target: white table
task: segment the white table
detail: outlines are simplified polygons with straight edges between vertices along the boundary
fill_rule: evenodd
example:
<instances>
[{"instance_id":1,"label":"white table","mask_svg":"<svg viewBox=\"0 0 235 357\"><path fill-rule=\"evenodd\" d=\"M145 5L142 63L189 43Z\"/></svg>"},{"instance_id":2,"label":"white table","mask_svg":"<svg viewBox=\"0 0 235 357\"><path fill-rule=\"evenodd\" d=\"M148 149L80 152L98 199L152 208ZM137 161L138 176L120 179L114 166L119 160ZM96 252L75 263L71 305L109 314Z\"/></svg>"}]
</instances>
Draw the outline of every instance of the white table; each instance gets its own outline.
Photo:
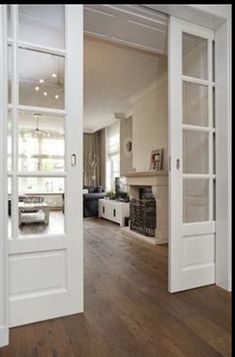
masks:
<instances>
[{"instance_id":1,"label":"white table","mask_svg":"<svg viewBox=\"0 0 235 357\"><path fill-rule=\"evenodd\" d=\"M37 216L37 215L39 211L43 211L44 215L44 217L43 221L45 224L49 224L49 206L48 204L44 202L38 203L33 203L19 202L18 208L19 212L19 225L21 225L23 223L29 223L36 222L38 221ZM23 217L24 213L31 213L35 211L37 211L35 214L30 217L30 220L24 220Z\"/></svg>"}]
</instances>

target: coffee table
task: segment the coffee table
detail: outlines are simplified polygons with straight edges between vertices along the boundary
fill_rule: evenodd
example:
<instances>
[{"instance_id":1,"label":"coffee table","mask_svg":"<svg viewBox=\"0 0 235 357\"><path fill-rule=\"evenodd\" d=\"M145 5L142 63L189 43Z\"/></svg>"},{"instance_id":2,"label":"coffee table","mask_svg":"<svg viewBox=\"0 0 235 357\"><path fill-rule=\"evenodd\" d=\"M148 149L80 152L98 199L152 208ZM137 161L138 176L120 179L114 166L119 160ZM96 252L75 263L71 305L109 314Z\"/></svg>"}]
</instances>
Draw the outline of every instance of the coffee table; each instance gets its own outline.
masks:
<instances>
[{"instance_id":1,"label":"coffee table","mask_svg":"<svg viewBox=\"0 0 235 357\"><path fill-rule=\"evenodd\" d=\"M23 202L19 202L18 206L19 214L19 225L21 225L23 223L27 223L38 222L38 213L41 211L43 211L44 215L44 219L43 220L44 224L49 224L49 206L48 204L44 202L38 203L31 202L29 203ZM30 218L30 220L23 220L23 215L26 213L32 213L33 211L33 213Z\"/></svg>"}]
</instances>

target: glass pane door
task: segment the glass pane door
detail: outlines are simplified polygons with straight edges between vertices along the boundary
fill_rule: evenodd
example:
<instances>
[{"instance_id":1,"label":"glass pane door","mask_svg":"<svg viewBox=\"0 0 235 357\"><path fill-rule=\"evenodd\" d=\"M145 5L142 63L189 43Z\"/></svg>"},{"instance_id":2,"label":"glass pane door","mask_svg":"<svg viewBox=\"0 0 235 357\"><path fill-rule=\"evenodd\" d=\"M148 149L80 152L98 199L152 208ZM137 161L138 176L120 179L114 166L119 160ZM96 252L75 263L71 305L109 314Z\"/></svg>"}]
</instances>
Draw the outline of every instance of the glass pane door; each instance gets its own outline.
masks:
<instances>
[{"instance_id":1,"label":"glass pane door","mask_svg":"<svg viewBox=\"0 0 235 357\"><path fill-rule=\"evenodd\" d=\"M8 60L9 64L8 85L9 118L8 123L8 158L9 188L9 211L9 234L14 239L21 237L61 235L65 233L65 210L64 206L66 187L66 175L65 154L66 144L65 139L66 133L65 97L65 14L64 5L51 6L39 5L23 5L13 6L9 9L8 24L9 31L8 42Z\"/></svg>"},{"instance_id":2,"label":"glass pane door","mask_svg":"<svg viewBox=\"0 0 235 357\"><path fill-rule=\"evenodd\" d=\"M215 84L213 76L213 51L214 31L170 16L169 31L169 49L168 56L169 64L168 68L169 72L169 148L171 163L169 174L169 218L170 231L169 244L169 292L175 292L215 283L215 214L215 128L213 95L215 88Z\"/></svg>"},{"instance_id":3,"label":"glass pane door","mask_svg":"<svg viewBox=\"0 0 235 357\"><path fill-rule=\"evenodd\" d=\"M82 49L83 39L83 9L81 5L9 5L8 10L8 108L7 143L8 191L8 232L9 300L9 323L10 327L77 313L83 311L82 211L82 163L78 159L72 166L71 157L81 157L82 147L82 129L83 53Z\"/></svg>"}]
</instances>

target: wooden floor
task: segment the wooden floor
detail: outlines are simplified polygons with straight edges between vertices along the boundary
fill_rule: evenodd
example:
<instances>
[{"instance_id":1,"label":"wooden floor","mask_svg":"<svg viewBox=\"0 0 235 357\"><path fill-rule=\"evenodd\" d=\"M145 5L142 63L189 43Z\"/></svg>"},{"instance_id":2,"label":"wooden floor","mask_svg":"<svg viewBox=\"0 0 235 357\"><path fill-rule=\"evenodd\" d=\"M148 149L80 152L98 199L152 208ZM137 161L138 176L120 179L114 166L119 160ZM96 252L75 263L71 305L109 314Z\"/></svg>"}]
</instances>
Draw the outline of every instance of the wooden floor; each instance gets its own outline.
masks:
<instances>
[{"instance_id":1,"label":"wooden floor","mask_svg":"<svg viewBox=\"0 0 235 357\"><path fill-rule=\"evenodd\" d=\"M159 357L172 356L185 357L195 356L200 357L231 356L230 336L231 330L230 322L231 295L223 290L215 286L211 286L171 295L167 291L167 246L153 246L122 237L118 226L109 222L96 220L85 220L84 224L85 236L85 313L57 319L12 329L10 333L10 346L2 349L0 353L0 357L48 357L57 357L61 356L70 357L123 357L127 356L144 357L152 356Z\"/></svg>"}]
</instances>

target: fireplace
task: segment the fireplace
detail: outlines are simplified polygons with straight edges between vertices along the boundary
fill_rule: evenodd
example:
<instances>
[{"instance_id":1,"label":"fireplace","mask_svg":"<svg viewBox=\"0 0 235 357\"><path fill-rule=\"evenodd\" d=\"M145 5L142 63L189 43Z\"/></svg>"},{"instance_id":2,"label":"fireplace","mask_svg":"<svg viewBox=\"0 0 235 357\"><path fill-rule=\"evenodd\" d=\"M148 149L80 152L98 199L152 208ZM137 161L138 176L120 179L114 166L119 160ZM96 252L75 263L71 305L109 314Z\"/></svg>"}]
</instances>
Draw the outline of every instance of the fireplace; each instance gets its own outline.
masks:
<instances>
[{"instance_id":1,"label":"fireplace","mask_svg":"<svg viewBox=\"0 0 235 357\"><path fill-rule=\"evenodd\" d=\"M130 230L131 230L148 237L155 237L156 221L156 201L152 191L151 187L144 187L139 189L139 199L131 198L130 203Z\"/></svg>"},{"instance_id":2,"label":"fireplace","mask_svg":"<svg viewBox=\"0 0 235 357\"><path fill-rule=\"evenodd\" d=\"M158 170L160 171L136 172L131 172L126 174L128 188L130 199L130 227L122 227L123 234L136 238L142 239L153 244L160 244L167 243L168 239L168 171Z\"/></svg>"}]
</instances>

